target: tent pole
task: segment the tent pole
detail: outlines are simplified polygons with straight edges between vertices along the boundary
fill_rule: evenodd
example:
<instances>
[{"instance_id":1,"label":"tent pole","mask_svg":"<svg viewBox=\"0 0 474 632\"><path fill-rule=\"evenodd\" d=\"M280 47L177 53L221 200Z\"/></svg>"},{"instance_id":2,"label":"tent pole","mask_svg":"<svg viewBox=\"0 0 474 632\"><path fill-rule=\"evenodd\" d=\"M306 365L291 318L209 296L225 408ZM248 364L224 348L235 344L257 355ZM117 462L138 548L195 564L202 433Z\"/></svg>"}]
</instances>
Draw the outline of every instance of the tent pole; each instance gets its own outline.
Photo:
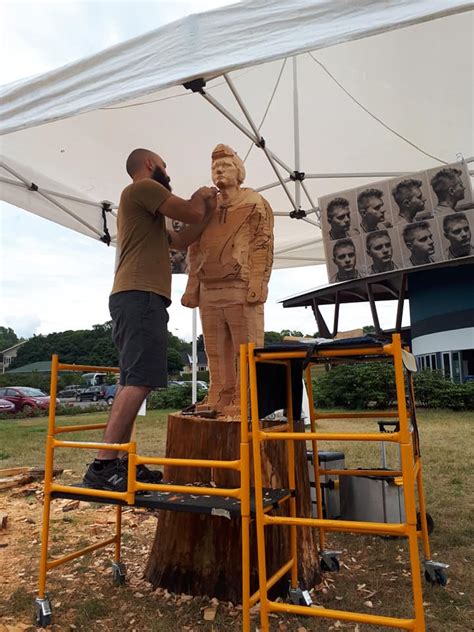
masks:
<instances>
[{"instance_id":1,"label":"tent pole","mask_svg":"<svg viewBox=\"0 0 474 632\"><path fill-rule=\"evenodd\" d=\"M255 191L260 192L279 186L281 185L280 181L278 181L256 188ZM291 178L286 178L282 180L286 183L291 182Z\"/></svg>"},{"instance_id":2,"label":"tent pole","mask_svg":"<svg viewBox=\"0 0 474 632\"><path fill-rule=\"evenodd\" d=\"M299 118L299 105L298 84L297 61L297 57L293 56L293 100L294 122L294 150L295 172L300 172L300 141ZM301 180L295 178L295 198L297 209L301 209Z\"/></svg>"},{"instance_id":3,"label":"tent pole","mask_svg":"<svg viewBox=\"0 0 474 632\"><path fill-rule=\"evenodd\" d=\"M35 183L31 182L24 178L19 174L8 166L3 161L0 162L0 166L23 183L27 189L38 194L39 195L61 210L87 228L100 238L102 233L86 222L59 202L55 200L50 196L39 189Z\"/></svg>"},{"instance_id":4,"label":"tent pole","mask_svg":"<svg viewBox=\"0 0 474 632\"><path fill-rule=\"evenodd\" d=\"M259 134L258 128L255 127L255 133L253 133L249 130L212 96L207 92L203 92L202 95L206 100L231 122L246 136L256 145L259 147L262 139ZM285 170L290 174L292 174L293 170L277 156L272 151L267 148L268 153L273 159L276 162ZM279 178L279 182L281 185L281 180L279 174L277 174ZM240 106L240 101L236 98Z\"/></svg>"},{"instance_id":5,"label":"tent pole","mask_svg":"<svg viewBox=\"0 0 474 632\"><path fill-rule=\"evenodd\" d=\"M193 308L192 313L192 402L194 405L197 401L197 308Z\"/></svg>"},{"instance_id":6,"label":"tent pole","mask_svg":"<svg viewBox=\"0 0 474 632\"><path fill-rule=\"evenodd\" d=\"M322 241L322 237L317 237L319 238L312 239L298 244L275 250L274 254L277 255L285 253L295 249L300 248L319 243Z\"/></svg>"},{"instance_id":7,"label":"tent pole","mask_svg":"<svg viewBox=\"0 0 474 632\"><path fill-rule=\"evenodd\" d=\"M296 203L286 185L275 163L276 162L291 174L295 173L271 152L268 148L260 135L257 127L230 78L227 74L223 74L224 77L230 89L246 118L258 140L256 144L262 149L270 163L282 187L290 201L294 209L298 211Z\"/></svg>"},{"instance_id":8,"label":"tent pole","mask_svg":"<svg viewBox=\"0 0 474 632\"><path fill-rule=\"evenodd\" d=\"M407 174L406 170L405 172L379 172L357 173L324 173L306 174L305 177L311 179L320 179L343 178L362 178L385 177L395 177Z\"/></svg>"},{"instance_id":9,"label":"tent pole","mask_svg":"<svg viewBox=\"0 0 474 632\"><path fill-rule=\"evenodd\" d=\"M54 191L41 187L42 193L45 193L54 197L57 197L65 200L77 202L100 209L102 209L102 205L100 203L70 195ZM20 187L24 187L29 188L25 182L19 182L6 178L0 176L0 182L10 185ZM111 209L117 209L118 207L111 204ZM1 162L0 166L5 166Z\"/></svg>"}]
</instances>

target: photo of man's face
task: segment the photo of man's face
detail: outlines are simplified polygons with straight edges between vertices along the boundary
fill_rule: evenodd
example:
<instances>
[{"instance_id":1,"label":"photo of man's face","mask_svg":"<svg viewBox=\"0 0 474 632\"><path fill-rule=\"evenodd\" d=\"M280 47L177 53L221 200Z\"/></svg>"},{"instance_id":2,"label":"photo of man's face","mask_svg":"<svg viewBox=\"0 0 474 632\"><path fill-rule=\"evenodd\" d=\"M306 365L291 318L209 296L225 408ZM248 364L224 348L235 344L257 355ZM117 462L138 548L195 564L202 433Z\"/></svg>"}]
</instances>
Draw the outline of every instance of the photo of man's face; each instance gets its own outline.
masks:
<instances>
[{"instance_id":1,"label":"photo of man's face","mask_svg":"<svg viewBox=\"0 0 474 632\"><path fill-rule=\"evenodd\" d=\"M419 212L423 211L425 208L425 204L426 200L420 187L413 187L410 191L406 198L405 203L413 217Z\"/></svg>"},{"instance_id":2,"label":"photo of man's face","mask_svg":"<svg viewBox=\"0 0 474 632\"><path fill-rule=\"evenodd\" d=\"M378 236L369 241L367 247L367 252L372 259L376 267L383 267L383 265L388 263L392 260L393 252L391 241L389 235Z\"/></svg>"},{"instance_id":3,"label":"photo of man's face","mask_svg":"<svg viewBox=\"0 0 474 632\"><path fill-rule=\"evenodd\" d=\"M450 241L450 252L457 257L466 256L471 254L471 231L469 223L465 216L459 217L448 216L448 221L445 222L444 227L444 236Z\"/></svg>"},{"instance_id":4,"label":"photo of man's face","mask_svg":"<svg viewBox=\"0 0 474 632\"><path fill-rule=\"evenodd\" d=\"M463 200L465 196L465 187L462 180L460 175L459 174L456 178L455 184L452 188L452 195L456 202Z\"/></svg>"},{"instance_id":5,"label":"photo of man's face","mask_svg":"<svg viewBox=\"0 0 474 632\"><path fill-rule=\"evenodd\" d=\"M385 217L385 208L384 203L382 198L378 198L374 196L367 200L367 205L365 209L360 213L367 216L367 221L376 225L379 223L384 221Z\"/></svg>"},{"instance_id":6,"label":"photo of man's face","mask_svg":"<svg viewBox=\"0 0 474 632\"><path fill-rule=\"evenodd\" d=\"M420 228L414 231L410 241L406 244L412 251L414 255L423 256L430 256L434 254L435 250L433 236L431 230L428 228Z\"/></svg>"},{"instance_id":7,"label":"photo of man's face","mask_svg":"<svg viewBox=\"0 0 474 632\"><path fill-rule=\"evenodd\" d=\"M351 222L350 217L350 211L348 207L339 206L334 208L332 212L328 214L328 220L332 228L339 234L344 234L348 231Z\"/></svg>"},{"instance_id":8,"label":"photo of man's face","mask_svg":"<svg viewBox=\"0 0 474 632\"><path fill-rule=\"evenodd\" d=\"M350 245L344 245L337 248L336 246L335 250L333 260L337 267L339 271L345 274L349 274L355 270L356 260L356 254L355 247Z\"/></svg>"}]
</instances>

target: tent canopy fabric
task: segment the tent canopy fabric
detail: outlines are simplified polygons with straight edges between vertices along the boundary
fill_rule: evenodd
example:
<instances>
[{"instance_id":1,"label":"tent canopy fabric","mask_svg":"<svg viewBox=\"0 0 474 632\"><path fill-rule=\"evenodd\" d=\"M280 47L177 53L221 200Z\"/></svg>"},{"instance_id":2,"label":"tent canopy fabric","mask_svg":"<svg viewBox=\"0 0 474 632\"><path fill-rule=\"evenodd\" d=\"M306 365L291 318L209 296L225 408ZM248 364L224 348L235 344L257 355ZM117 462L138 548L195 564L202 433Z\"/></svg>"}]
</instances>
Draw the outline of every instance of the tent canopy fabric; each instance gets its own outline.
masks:
<instances>
[{"instance_id":1,"label":"tent canopy fabric","mask_svg":"<svg viewBox=\"0 0 474 632\"><path fill-rule=\"evenodd\" d=\"M459 0L254 0L191 16L44 75L4 86L0 91L1 149L0 198L98 240L104 234L103 215L114 243L116 208L121 189L129 183L123 165L132 148L143 146L158 152L166 160L176 194L187 197L199 186L210 183L210 153L220 141L232 146L246 162L246 185L261 190L275 211L275 268L324 263L317 205L317 197L409 171L415 171L473 156L473 3ZM190 85L196 92L182 85L196 78L204 81Z\"/></svg>"}]
</instances>

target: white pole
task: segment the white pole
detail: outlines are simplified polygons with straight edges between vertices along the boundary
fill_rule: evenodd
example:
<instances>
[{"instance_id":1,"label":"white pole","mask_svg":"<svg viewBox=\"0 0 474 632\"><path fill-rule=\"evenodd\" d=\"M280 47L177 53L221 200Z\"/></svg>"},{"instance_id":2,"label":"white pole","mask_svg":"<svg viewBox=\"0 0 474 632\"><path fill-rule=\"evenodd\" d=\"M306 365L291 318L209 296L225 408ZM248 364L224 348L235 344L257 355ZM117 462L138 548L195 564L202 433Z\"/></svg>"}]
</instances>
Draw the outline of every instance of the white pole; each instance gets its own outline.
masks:
<instances>
[{"instance_id":1,"label":"white pole","mask_svg":"<svg viewBox=\"0 0 474 632\"><path fill-rule=\"evenodd\" d=\"M294 119L294 141L295 163L295 171L299 173L300 167L300 143L299 120L298 84L297 63L297 57L293 56L293 97ZM299 210L301 207L301 183L299 180L295 180L295 189L296 205Z\"/></svg>"},{"instance_id":2,"label":"white pole","mask_svg":"<svg viewBox=\"0 0 474 632\"><path fill-rule=\"evenodd\" d=\"M192 402L194 405L197 401L197 308L192 309Z\"/></svg>"}]
</instances>

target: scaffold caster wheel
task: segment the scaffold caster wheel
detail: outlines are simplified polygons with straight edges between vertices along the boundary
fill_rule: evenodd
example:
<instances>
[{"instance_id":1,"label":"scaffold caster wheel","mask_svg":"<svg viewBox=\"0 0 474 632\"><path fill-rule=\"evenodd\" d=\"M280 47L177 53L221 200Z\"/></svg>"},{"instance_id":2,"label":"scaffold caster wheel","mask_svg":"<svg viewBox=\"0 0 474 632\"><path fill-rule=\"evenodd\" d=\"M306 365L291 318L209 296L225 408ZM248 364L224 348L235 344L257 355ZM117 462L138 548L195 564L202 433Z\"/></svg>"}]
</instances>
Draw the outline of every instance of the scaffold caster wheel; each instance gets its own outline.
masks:
<instances>
[{"instance_id":1,"label":"scaffold caster wheel","mask_svg":"<svg viewBox=\"0 0 474 632\"><path fill-rule=\"evenodd\" d=\"M51 624L52 620L52 610L50 601L47 597L45 598L37 598L35 601L35 622L37 627L44 628Z\"/></svg>"},{"instance_id":2,"label":"scaffold caster wheel","mask_svg":"<svg viewBox=\"0 0 474 632\"><path fill-rule=\"evenodd\" d=\"M112 564L113 582L114 586L120 586L125 584L126 578L126 568L124 564L120 562L113 562Z\"/></svg>"},{"instance_id":3,"label":"scaffold caster wheel","mask_svg":"<svg viewBox=\"0 0 474 632\"><path fill-rule=\"evenodd\" d=\"M435 525L432 516L428 513L426 513L427 528L428 534L429 536L433 533ZM417 530L421 532L421 515L419 511L417 514Z\"/></svg>"},{"instance_id":4,"label":"scaffold caster wheel","mask_svg":"<svg viewBox=\"0 0 474 632\"><path fill-rule=\"evenodd\" d=\"M303 589L300 587L292 588L290 584L289 593L288 593L290 601L295 605L306 606L311 606L313 602L308 590Z\"/></svg>"},{"instance_id":5,"label":"scaffold caster wheel","mask_svg":"<svg viewBox=\"0 0 474 632\"><path fill-rule=\"evenodd\" d=\"M450 566L440 562L435 562L431 560L428 560L424 562L425 570L424 575L427 582L433 585L437 584L444 587L447 585L448 578L446 569Z\"/></svg>"},{"instance_id":6,"label":"scaffold caster wheel","mask_svg":"<svg viewBox=\"0 0 474 632\"><path fill-rule=\"evenodd\" d=\"M321 551L319 555L320 555L320 570L323 572L339 572L340 568L340 563L338 557L342 552L339 551Z\"/></svg>"},{"instance_id":7,"label":"scaffold caster wheel","mask_svg":"<svg viewBox=\"0 0 474 632\"><path fill-rule=\"evenodd\" d=\"M429 571L425 571L425 578L428 583L433 584L437 584L444 587L447 585L447 572L443 569L435 569L433 575Z\"/></svg>"}]
</instances>

